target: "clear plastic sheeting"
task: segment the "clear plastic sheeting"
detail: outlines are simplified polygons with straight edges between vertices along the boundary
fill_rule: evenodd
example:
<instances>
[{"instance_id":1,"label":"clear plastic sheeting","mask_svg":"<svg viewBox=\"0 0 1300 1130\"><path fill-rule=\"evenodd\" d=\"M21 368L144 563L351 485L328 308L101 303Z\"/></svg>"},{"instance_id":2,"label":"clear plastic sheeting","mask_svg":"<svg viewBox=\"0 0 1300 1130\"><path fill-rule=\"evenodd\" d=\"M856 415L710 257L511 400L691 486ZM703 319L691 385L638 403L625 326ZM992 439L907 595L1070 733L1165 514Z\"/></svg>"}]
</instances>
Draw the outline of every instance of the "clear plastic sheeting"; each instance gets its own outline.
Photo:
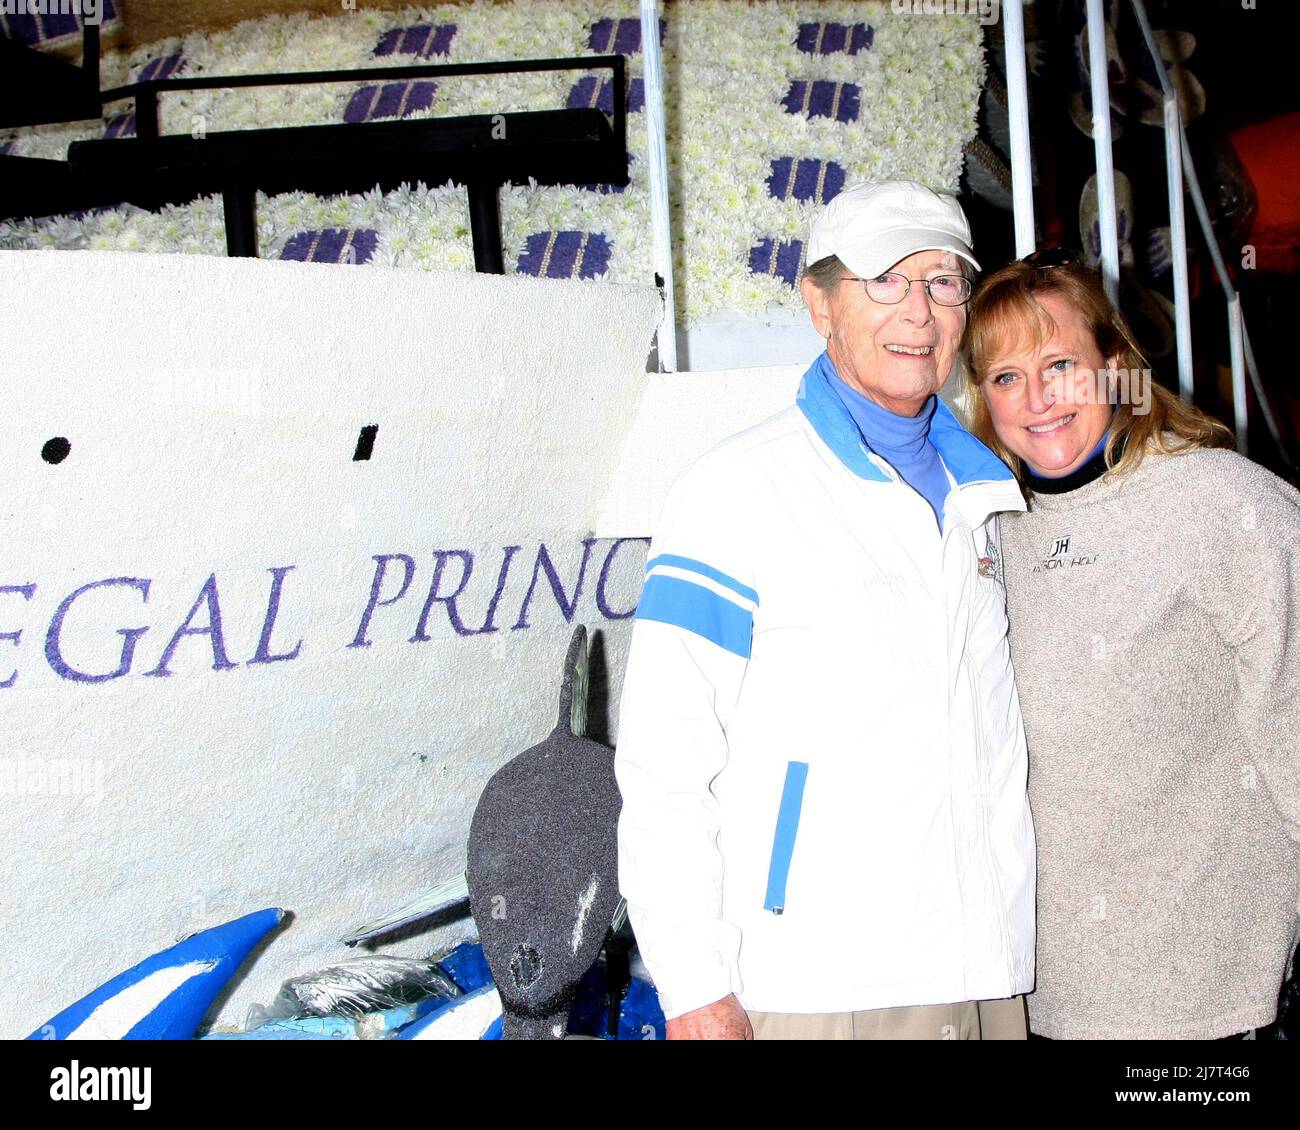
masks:
<instances>
[{"instance_id":1,"label":"clear plastic sheeting","mask_svg":"<svg viewBox=\"0 0 1300 1130\"><path fill-rule=\"evenodd\" d=\"M448 1000L462 996L461 991L446 973L431 960L380 955L363 955L324 969L286 980L270 1007L252 1006L246 1026L250 1029L264 1023L316 1017L334 1017L358 1020L369 1014L419 1003L434 998Z\"/></svg>"}]
</instances>

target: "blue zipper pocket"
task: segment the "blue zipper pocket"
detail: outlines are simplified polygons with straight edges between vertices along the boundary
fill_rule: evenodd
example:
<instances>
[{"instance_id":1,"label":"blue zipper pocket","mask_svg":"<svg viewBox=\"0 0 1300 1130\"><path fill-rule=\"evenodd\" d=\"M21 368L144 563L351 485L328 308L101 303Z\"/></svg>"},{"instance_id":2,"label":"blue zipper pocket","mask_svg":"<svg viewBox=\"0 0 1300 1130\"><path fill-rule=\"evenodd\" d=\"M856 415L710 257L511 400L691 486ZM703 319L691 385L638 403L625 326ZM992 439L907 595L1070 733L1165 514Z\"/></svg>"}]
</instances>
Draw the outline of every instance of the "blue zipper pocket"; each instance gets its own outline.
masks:
<instances>
[{"instance_id":1,"label":"blue zipper pocket","mask_svg":"<svg viewBox=\"0 0 1300 1130\"><path fill-rule=\"evenodd\" d=\"M783 913L786 896L787 879L796 839L809 763L792 761L787 763L787 770L774 835L764 909L778 915Z\"/></svg>"}]
</instances>

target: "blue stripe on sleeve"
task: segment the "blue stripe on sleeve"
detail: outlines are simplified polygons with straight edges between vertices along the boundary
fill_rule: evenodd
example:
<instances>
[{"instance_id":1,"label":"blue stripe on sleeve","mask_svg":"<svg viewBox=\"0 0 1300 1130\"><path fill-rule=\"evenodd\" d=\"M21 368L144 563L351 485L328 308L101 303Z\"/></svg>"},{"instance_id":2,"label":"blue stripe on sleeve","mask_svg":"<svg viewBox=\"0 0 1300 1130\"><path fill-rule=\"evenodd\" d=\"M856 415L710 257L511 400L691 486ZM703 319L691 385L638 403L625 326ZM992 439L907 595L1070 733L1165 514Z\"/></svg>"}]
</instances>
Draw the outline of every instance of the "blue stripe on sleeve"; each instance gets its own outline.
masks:
<instances>
[{"instance_id":1,"label":"blue stripe on sleeve","mask_svg":"<svg viewBox=\"0 0 1300 1130\"><path fill-rule=\"evenodd\" d=\"M648 577L635 613L637 619L664 622L690 631L747 660L751 653L753 619L751 613L713 590L680 578L658 574Z\"/></svg>"},{"instance_id":2,"label":"blue stripe on sleeve","mask_svg":"<svg viewBox=\"0 0 1300 1130\"><path fill-rule=\"evenodd\" d=\"M647 562L646 569L647 573L658 565L672 566L697 573L715 581L758 605L759 597L757 592L734 578L698 560L670 554L661 554Z\"/></svg>"},{"instance_id":3,"label":"blue stripe on sleeve","mask_svg":"<svg viewBox=\"0 0 1300 1130\"><path fill-rule=\"evenodd\" d=\"M808 763L792 761L788 764L775 830L764 909L779 913L784 910L788 873L794 848L801 811L803 794L808 772Z\"/></svg>"}]
</instances>

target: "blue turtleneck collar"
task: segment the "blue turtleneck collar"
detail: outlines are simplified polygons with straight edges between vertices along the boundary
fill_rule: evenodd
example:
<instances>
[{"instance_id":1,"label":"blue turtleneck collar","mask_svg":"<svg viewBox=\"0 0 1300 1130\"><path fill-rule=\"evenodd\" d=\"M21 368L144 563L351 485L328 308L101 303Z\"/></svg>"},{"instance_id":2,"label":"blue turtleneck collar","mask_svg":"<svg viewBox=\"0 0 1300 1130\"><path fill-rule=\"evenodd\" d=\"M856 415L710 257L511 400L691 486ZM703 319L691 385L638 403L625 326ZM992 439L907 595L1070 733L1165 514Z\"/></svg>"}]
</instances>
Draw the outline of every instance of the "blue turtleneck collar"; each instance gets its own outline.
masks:
<instances>
[{"instance_id":1,"label":"blue turtleneck collar","mask_svg":"<svg viewBox=\"0 0 1300 1130\"><path fill-rule=\"evenodd\" d=\"M938 527L942 531L944 504L950 489L950 482L939 454L930 438L931 423L938 407L938 397L932 394L917 415L911 418L888 410L845 382L838 374L828 354L823 354L824 369L834 390L852 418L868 447L893 467L903 481L923 497L933 510Z\"/></svg>"},{"instance_id":2,"label":"blue turtleneck collar","mask_svg":"<svg viewBox=\"0 0 1300 1130\"><path fill-rule=\"evenodd\" d=\"M875 402L834 373L833 386L853 418L871 448L891 463L895 465L894 455L902 455L910 460L920 457L922 450L929 442L930 425L937 406L937 396L931 395L917 415L910 417L895 413Z\"/></svg>"}]
</instances>

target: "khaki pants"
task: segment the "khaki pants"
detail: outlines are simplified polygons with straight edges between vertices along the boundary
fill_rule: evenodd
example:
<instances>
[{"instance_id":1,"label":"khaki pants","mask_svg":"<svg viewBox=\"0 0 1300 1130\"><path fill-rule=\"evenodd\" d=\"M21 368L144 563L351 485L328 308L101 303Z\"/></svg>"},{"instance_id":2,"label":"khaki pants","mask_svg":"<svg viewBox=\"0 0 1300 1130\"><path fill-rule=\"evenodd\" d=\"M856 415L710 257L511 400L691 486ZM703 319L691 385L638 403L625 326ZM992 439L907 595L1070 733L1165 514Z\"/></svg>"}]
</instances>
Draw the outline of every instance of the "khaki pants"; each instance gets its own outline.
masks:
<instances>
[{"instance_id":1,"label":"khaki pants","mask_svg":"<svg viewBox=\"0 0 1300 1130\"><path fill-rule=\"evenodd\" d=\"M810 1014L747 1012L756 1040L821 1040L844 1039L913 1040L1027 1040L1027 1024L1024 996L1012 998L938 1005L906 1006L854 1012Z\"/></svg>"}]
</instances>

